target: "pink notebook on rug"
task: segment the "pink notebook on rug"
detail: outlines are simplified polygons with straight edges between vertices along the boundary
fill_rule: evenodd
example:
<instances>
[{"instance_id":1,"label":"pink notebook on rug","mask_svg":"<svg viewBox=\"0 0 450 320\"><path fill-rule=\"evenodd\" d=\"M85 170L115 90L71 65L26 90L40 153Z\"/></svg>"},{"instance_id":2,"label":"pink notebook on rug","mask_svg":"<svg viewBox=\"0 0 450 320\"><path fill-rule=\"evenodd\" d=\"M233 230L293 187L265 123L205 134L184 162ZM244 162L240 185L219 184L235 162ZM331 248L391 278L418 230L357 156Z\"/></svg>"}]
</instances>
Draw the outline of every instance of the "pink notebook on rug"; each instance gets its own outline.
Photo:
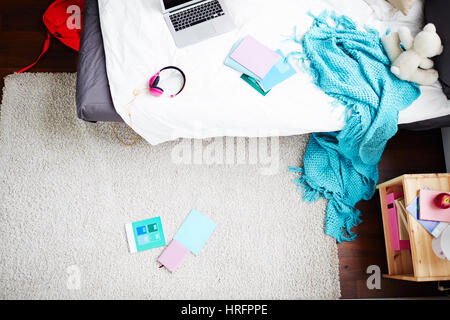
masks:
<instances>
[{"instance_id":1,"label":"pink notebook on rug","mask_svg":"<svg viewBox=\"0 0 450 320\"><path fill-rule=\"evenodd\" d=\"M241 42L239 46L238 46L229 57L255 74L262 79L272 68L280 58L279 54L265 46L259 42L251 36L246 36Z\"/></svg>"},{"instance_id":2,"label":"pink notebook on rug","mask_svg":"<svg viewBox=\"0 0 450 320\"><path fill-rule=\"evenodd\" d=\"M174 238L171 242L163 252L158 259L158 263L159 262L168 269L172 273L176 270L181 263L188 254L189 250L187 249L176 240Z\"/></svg>"},{"instance_id":3,"label":"pink notebook on rug","mask_svg":"<svg viewBox=\"0 0 450 320\"><path fill-rule=\"evenodd\" d=\"M425 220L446 222L450 222L450 208L446 209L442 209L436 206L434 202L435 197L441 193L449 191L447 191L420 190L419 201L419 215L421 220Z\"/></svg>"}]
</instances>

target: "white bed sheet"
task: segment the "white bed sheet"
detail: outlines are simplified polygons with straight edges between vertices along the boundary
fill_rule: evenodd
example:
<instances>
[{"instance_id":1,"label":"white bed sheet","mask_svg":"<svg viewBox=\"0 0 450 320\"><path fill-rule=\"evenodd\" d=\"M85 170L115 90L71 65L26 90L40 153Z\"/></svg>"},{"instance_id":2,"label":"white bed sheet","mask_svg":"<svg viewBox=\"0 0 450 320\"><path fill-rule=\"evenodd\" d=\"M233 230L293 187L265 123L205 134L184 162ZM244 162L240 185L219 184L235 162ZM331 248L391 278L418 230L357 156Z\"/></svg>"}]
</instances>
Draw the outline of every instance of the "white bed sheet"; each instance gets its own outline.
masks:
<instances>
[{"instance_id":1,"label":"white bed sheet","mask_svg":"<svg viewBox=\"0 0 450 320\"><path fill-rule=\"evenodd\" d=\"M317 14L326 9L333 9L340 13L346 14L358 22L369 25L383 32L388 28L395 29L404 24L416 29L420 27L420 13L402 21L388 21L393 12L388 12L375 0L225 0L237 25L234 31L182 49L176 48L162 15L159 0L99 0L100 16L105 49L107 72L115 108L124 121L152 145L179 138L204 138L220 136L286 136L314 132L341 130L344 125L342 106L332 106L330 98L312 84L307 73L301 72L273 89L267 96L263 97L241 79L239 73L227 67L223 63L233 44L249 33L273 49L281 49L285 54L299 47L285 38L293 33L295 25L299 36L311 26L312 19L306 15L307 10ZM128 105L133 98L133 90L147 87L148 79L161 68L168 65L174 65L183 69L187 77L186 89L176 98L155 98L147 93L141 94L132 104ZM409 123L450 114L450 103L437 85L429 87L422 87L422 95L407 109L400 113L399 123Z\"/></svg>"}]
</instances>

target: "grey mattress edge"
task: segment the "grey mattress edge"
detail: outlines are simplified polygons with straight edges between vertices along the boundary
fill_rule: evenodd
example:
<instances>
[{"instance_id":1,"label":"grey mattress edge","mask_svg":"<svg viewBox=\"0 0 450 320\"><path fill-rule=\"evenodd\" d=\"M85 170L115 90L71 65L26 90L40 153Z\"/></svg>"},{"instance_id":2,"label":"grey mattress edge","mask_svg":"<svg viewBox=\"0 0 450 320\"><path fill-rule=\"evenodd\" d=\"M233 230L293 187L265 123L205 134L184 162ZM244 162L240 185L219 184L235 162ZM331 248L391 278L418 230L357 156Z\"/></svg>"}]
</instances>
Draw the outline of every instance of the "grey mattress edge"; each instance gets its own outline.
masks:
<instances>
[{"instance_id":1,"label":"grey mattress edge","mask_svg":"<svg viewBox=\"0 0 450 320\"><path fill-rule=\"evenodd\" d=\"M83 120L91 122L95 122L99 121L106 122L122 122L121 117L116 113L112 99L106 69L106 64L103 41L101 30L99 14L98 0L86 0L85 5L83 29L80 46L77 80L77 91L76 95L77 111L78 117ZM450 115L411 123L398 125L400 129L415 130L415 131L426 130L445 127L450 127Z\"/></svg>"},{"instance_id":2,"label":"grey mattress edge","mask_svg":"<svg viewBox=\"0 0 450 320\"><path fill-rule=\"evenodd\" d=\"M120 122L122 121L121 117L116 113L112 99L106 69L106 64L103 41L100 24L98 2L97 0L85 0L83 29L80 41L80 47L77 74L77 83L76 96L77 114L80 119L91 122L103 121Z\"/></svg>"}]
</instances>

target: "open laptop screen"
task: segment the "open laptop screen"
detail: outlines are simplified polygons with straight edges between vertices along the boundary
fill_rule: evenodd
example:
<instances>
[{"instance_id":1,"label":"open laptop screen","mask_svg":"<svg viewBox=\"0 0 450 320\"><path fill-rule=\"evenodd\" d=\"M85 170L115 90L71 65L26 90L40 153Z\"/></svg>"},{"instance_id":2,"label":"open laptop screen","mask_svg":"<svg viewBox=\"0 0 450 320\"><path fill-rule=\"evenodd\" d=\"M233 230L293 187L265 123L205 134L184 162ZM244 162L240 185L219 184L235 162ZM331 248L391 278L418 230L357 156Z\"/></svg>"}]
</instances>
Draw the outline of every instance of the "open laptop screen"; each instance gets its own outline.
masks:
<instances>
[{"instance_id":1,"label":"open laptop screen","mask_svg":"<svg viewBox=\"0 0 450 320\"><path fill-rule=\"evenodd\" d=\"M192 2L192 0L163 0L163 2L165 10L171 9L171 8L179 6L189 2Z\"/></svg>"}]
</instances>

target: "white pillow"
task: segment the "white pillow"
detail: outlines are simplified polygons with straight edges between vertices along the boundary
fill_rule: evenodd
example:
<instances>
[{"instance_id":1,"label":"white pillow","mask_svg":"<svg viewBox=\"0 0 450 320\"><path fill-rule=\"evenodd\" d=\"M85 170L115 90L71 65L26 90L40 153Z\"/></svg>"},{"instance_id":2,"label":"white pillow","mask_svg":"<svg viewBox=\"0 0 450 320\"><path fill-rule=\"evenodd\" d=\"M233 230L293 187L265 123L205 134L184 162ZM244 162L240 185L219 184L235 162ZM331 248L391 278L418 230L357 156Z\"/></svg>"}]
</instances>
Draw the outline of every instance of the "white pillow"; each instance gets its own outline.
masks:
<instances>
[{"instance_id":1,"label":"white pillow","mask_svg":"<svg viewBox=\"0 0 450 320\"><path fill-rule=\"evenodd\" d=\"M401 12L395 8L389 3L385 0L364 0L372 9L377 19L384 22L389 22L389 25L395 29L396 29L396 26L405 25L410 28L413 33L414 34L422 28L424 15L423 12L424 0L416 0L413 6L410 10L408 15L406 16Z\"/></svg>"},{"instance_id":2,"label":"white pillow","mask_svg":"<svg viewBox=\"0 0 450 320\"><path fill-rule=\"evenodd\" d=\"M409 12L414 5L416 1L417 0L387 0L390 4L399 10L406 16L407 16Z\"/></svg>"}]
</instances>

